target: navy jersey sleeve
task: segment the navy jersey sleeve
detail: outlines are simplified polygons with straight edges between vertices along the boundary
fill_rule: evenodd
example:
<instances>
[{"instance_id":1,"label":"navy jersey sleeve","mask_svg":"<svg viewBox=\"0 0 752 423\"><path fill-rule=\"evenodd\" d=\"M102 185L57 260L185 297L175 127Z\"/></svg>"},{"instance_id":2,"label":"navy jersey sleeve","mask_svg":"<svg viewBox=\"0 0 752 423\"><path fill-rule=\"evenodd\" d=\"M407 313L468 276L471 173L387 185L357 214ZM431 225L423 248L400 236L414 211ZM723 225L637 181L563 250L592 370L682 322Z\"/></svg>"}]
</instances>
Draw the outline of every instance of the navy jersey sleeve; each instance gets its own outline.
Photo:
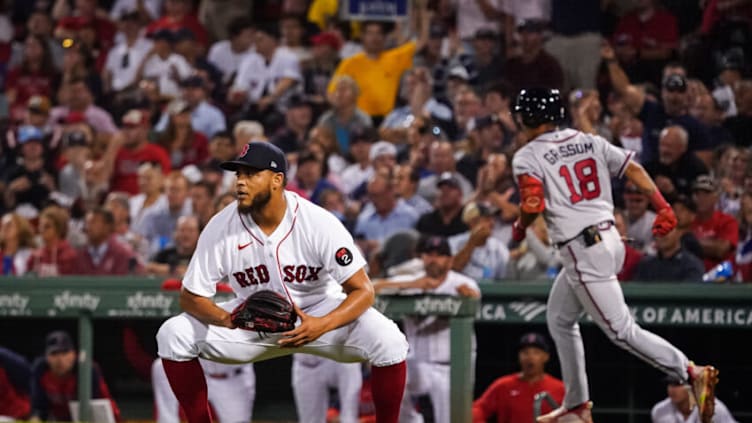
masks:
<instances>
[{"instance_id":1,"label":"navy jersey sleeve","mask_svg":"<svg viewBox=\"0 0 752 423\"><path fill-rule=\"evenodd\" d=\"M4 370L10 382L16 391L26 394L30 392L31 369L30 365L24 357L16 353L5 348L0 347L0 365Z\"/></svg>"},{"instance_id":2,"label":"navy jersey sleeve","mask_svg":"<svg viewBox=\"0 0 752 423\"><path fill-rule=\"evenodd\" d=\"M47 364L44 356L36 359L32 366L31 393L31 402L32 416L36 416L43 420L46 420L49 412L49 404L47 395L42 385L42 378L47 370Z\"/></svg>"}]
</instances>

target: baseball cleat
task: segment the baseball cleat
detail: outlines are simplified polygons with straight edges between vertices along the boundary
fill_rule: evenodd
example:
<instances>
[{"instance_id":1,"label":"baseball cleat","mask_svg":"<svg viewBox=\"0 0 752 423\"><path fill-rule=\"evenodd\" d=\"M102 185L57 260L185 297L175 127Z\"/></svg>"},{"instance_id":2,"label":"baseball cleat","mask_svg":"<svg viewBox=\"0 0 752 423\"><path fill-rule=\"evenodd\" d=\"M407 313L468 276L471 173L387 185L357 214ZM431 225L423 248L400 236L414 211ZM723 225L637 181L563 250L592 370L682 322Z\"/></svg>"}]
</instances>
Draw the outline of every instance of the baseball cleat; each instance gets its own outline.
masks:
<instances>
[{"instance_id":1,"label":"baseball cleat","mask_svg":"<svg viewBox=\"0 0 752 423\"><path fill-rule=\"evenodd\" d=\"M702 423L710 423L714 412L715 387L718 382L718 375L719 371L712 366L698 366L691 362L688 368L689 379L698 408L698 413Z\"/></svg>"},{"instance_id":2,"label":"baseball cleat","mask_svg":"<svg viewBox=\"0 0 752 423\"><path fill-rule=\"evenodd\" d=\"M593 423L591 411L593 405L591 401L588 401L572 409L568 409L563 407L558 408L549 413L539 417L536 419L536 423Z\"/></svg>"}]
</instances>

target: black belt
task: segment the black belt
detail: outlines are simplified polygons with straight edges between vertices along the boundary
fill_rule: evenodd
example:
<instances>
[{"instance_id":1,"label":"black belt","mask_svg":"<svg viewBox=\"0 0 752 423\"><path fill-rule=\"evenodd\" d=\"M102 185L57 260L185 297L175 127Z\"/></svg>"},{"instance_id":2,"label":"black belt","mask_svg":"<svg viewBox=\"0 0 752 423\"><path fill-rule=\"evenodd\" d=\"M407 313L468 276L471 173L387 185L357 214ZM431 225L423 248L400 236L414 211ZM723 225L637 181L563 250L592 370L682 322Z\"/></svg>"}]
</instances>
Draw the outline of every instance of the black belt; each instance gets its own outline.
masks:
<instances>
[{"instance_id":1,"label":"black belt","mask_svg":"<svg viewBox=\"0 0 752 423\"><path fill-rule=\"evenodd\" d=\"M560 249L570 242L582 236L585 247L589 247L602 241L600 232L610 229L615 224L613 220L606 220L593 225L588 226L572 238L554 244L557 249Z\"/></svg>"},{"instance_id":2,"label":"black belt","mask_svg":"<svg viewBox=\"0 0 752 423\"><path fill-rule=\"evenodd\" d=\"M231 377L240 375L243 371L243 369L241 368L237 368L232 371L233 372L227 373L207 373L207 376L212 378L215 379L227 379Z\"/></svg>"}]
</instances>

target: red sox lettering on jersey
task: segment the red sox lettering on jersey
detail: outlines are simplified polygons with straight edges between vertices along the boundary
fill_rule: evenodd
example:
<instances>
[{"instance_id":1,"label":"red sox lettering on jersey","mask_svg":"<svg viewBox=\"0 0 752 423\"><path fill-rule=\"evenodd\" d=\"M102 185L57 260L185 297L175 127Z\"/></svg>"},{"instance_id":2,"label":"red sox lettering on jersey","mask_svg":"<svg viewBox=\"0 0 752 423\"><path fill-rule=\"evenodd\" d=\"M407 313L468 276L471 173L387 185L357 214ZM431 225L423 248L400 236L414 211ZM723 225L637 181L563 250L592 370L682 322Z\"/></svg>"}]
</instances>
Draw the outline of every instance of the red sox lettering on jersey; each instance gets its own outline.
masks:
<instances>
[{"instance_id":1,"label":"red sox lettering on jersey","mask_svg":"<svg viewBox=\"0 0 752 423\"><path fill-rule=\"evenodd\" d=\"M319 281L319 274L323 267L321 266L297 265L287 265L282 267L284 275L283 282L296 282L300 283L308 281L310 282ZM240 272L234 272L233 276L240 287L247 287L253 285L267 284L270 280L270 274L266 265L262 264L254 267L249 267Z\"/></svg>"}]
</instances>

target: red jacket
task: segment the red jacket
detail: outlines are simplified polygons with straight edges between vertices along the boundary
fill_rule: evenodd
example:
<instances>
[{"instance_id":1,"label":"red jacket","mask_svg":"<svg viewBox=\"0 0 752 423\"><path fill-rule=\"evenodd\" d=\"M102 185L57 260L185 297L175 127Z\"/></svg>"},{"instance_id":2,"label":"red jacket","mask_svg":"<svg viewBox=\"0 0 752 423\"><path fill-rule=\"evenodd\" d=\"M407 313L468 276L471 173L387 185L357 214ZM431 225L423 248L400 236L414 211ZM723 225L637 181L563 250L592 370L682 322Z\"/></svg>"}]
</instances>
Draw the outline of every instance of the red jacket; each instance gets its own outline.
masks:
<instances>
[{"instance_id":1,"label":"red jacket","mask_svg":"<svg viewBox=\"0 0 752 423\"><path fill-rule=\"evenodd\" d=\"M103 258L96 265L91 255L88 246L81 247L77 253L76 269L78 274L85 275L117 275L138 274L143 273L143 267L131 249L117 241L113 235L107 242L107 248Z\"/></svg>"},{"instance_id":2,"label":"red jacket","mask_svg":"<svg viewBox=\"0 0 752 423\"><path fill-rule=\"evenodd\" d=\"M31 409L29 394L30 390L31 369L29 363L20 355L4 348L0 347L0 416L8 416L13 417L19 420L26 420L29 416Z\"/></svg>"},{"instance_id":3,"label":"red jacket","mask_svg":"<svg viewBox=\"0 0 752 423\"><path fill-rule=\"evenodd\" d=\"M77 399L77 366L63 376L57 376L51 372L45 358L40 356L32 366L31 390L32 394L32 415L39 417L43 420L47 419L61 421L72 421L69 409L69 402ZM92 398L105 398L110 399L115 419L120 421L120 412L110 393L106 383L97 364L92 362Z\"/></svg>"},{"instance_id":4,"label":"red jacket","mask_svg":"<svg viewBox=\"0 0 752 423\"><path fill-rule=\"evenodd\" d=\"M651 17L645 22L641 21L637 12L630 13L622 17L618 24L613 36L615 44L627 43L638 50L645 48L653 48L660 47L673 49L678 47L679 35L678 27L676 18L668 11L661 9L657 9Z\"/></svg>"},{"instance_id":5,"label":"red jacket","mask_svg":"<svg viewBox=\"0 0 752 423\"><path fill-rule=\"evenodd\" d=\"M40 277L54 276L76 274L76 251L66 240L58 242L54 247L45 246L41 247L34 251L29 259L27 267L27 273L32 273Z\"/></svg>"},{"instance_id":6,"label":"red jacket","mask_svg":"<svg viewBox=\"0 0 752 423\"><path fill-rule=\"evenodd\" d=\"M150 35L161 29L166 29L175 32L183 27L193 32L197 42L204 47L208 47L208 35L206 30L197 18L196 16L190 14L185 16L180 20L176 20L168 16L164 16L157 20L150 23L147 27L146 33Z\"/></svg>"},{"instance_id":7,"label":"red jacket","mask_svg":"<svg viewBox=\"0 0 752 423\"><path fill-rule=\"evenodd\" d=\"M693 232L699 241L706 239L726 240L731 243L731 247L725 256L719 260L702 257L704 262L706 271L710 269L725 260L732 260L733 262L739 240L739 232L738 221L732 216L718 211L714 211L710 218L701 221L698 215L695 219L691 226Z\"/></svg>"},{"instance_id":8,"label":"red jacket","mask_svg":"<svg viewBox=\"0 0 752 423\"><path fill-rule=\"evenodd\" d=\"M171 169L171 164L170 159L166 151L161 146L147 143L135 150L122 147L116 155L113 174L111 191L123 191L133 195L138 194L138 167L145 162L156 162L160 164L164 175L167 175Z\"/></svg>"},{"instance_id":9,"label":"red jacket","mask_svg":"<svg viewBox=\"0 0 752 423\"><path fill-rule=\"evenodd\" d=\"M479 399L474 401L472 411L474 423L484 423L495 414L497 423L508 423L533 422L533 402L536 394L544 391L548 392L555 401L560 404L563 400L565 389L562 381L546 374L538 382L532 383L522 380L520 372L499 378L490 385ZM553 411L544 400L542 406L542 414Z\"/></svg>"}]
</instances>

